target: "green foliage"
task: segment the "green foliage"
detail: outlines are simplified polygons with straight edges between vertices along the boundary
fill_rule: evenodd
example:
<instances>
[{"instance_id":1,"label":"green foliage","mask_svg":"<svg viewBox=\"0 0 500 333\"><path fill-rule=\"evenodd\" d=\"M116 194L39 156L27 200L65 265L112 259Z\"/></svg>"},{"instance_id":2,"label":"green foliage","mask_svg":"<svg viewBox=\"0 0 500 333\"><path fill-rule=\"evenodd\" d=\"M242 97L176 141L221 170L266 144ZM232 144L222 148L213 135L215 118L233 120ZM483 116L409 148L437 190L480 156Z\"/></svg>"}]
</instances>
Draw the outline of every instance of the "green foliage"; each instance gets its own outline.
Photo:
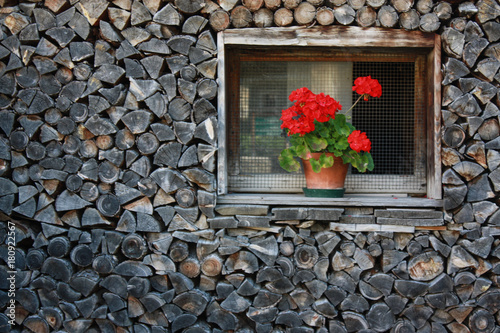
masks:
<instances>
[{"instance_id":1,"label":"green foliage","mask_svg":"<svg viewBox=\"0 0 500 333\"><path fill-rule=\"evenodd\" d=\"M334 148L334 151L331 152L338 151L342 151L346 150L349 146L349 144L347 138L348 137L339 137L338 140L331 140L331 146L335 147Z\"/></svg>"},{"instance_id":2,"label":"green foliage","mask_svg":"<svg viewBox=\"0 0 500 333\"><path fill-rule=\"evenodd\" d=\"M348 125L346 121L346 117L342 114L337 114L334 120L330 120L332 121L334 126L335 132L342 136L343 136L347 137L352 131Z\"/></svg>"},{"instance_id":3,"label":"green foliage","mask_svg":"<svg viewBox=\"0 0 500 333\"><path fill-rule=\"evenodd\" d=\"M321 151L327 148L328 144L326 139L324 138L318 137L312 134L312 133L308 133L305 135L305 139L308 147L313 151Z\"/></svg>"},{"instance_id":4,"label":"green foliage","mask_svg":"<svg viewBox=\"0 0 500 333\"><path fill-rule=\"evenodd\" d=\"M361 172L374 169L373 159L369 153L371 146L371 141L367 138L366 133L356 130L346 116L361 99L368 100L369 96L379 98L383 92L379 81L367 76L356 78L353 89L360 95L356 101L345 114L336 113L343 108L338 101L323 93L315 94L305 87L299 88L290 94L289 99L295 102L292 106L282 112L282 128L286 129L290 137L291 147L284 150L279 158L280 164L285 170L298 170L297 164L293 163L293 158L298 157L309 160L313 170L318 173L322 168L331 167L334 160L332 156L328 157L323 153L329 152L343 159L344 163L350 163ZM311 158L311 153L323 152L318 160Z\"/></svg>"},{"instance_id":5,"label":"green foliage","mask_svg":"<svg viewBox=\"0 0 500 333\"><path fill-rule=\"evenodd\" d=\"M293 157L297 156L294 149L290 148L286 149L284 149L281 153L279 157L280 166L284 169L289 172L296 172L300 170L300 163Z\"/></svg>"},{"instance_id":6,"label":"green foliage","mask_svg":"<svg viewBox=\"0 0 500 333\"><path fill-rule=\"evenodd\" d=\"M294 158L309 159L314 172L318 172L323 168L331 167L335 161L332 156L327 157L326 154L322 154L318 160L310 158L310 153L319 152L328 152L332 153L337 157L342 157L344 163L349 163L361 172L372 171L374 167L373 159L370 153L364 152L359 153L351 149L348 140L349 135L355 130L354 126L348 122L345 115L341 114L337 114L335 118L323 123L315 121L315 130L302 136L298 134L290 135L290 141L291 147L283 150L279 157L279 161L282 168L289 172L293 172L300 171L300 163Z\"/></svg>"},{"instance_id":7,"label":"green foliage","mask_svg":"<svg viewBox=\"0 0 500 333\"><path fill-rule=\"evenodd\" d=\"M371 154L366 152L358 153L354 151L350 151L349 153L343 156L343 159L345 163L351 163L353 167L354 167L359 170L358 171L362 172L366 172L367 170L372 171L374 168L374 163Z\"/></svg>"},{"instance_id":8,"label":"green foliage","mask_svg":"<svg viewBox=\"0 0 500 333\"><path fill-rule=\"evenodd\" d=\"M309 158L308 160L314 172L319 173L322 168L327 168L333 166L334 162L334 158L332 156L328 156L324 153L320 155L319 159Z\"/></svg>"}]
</instances>

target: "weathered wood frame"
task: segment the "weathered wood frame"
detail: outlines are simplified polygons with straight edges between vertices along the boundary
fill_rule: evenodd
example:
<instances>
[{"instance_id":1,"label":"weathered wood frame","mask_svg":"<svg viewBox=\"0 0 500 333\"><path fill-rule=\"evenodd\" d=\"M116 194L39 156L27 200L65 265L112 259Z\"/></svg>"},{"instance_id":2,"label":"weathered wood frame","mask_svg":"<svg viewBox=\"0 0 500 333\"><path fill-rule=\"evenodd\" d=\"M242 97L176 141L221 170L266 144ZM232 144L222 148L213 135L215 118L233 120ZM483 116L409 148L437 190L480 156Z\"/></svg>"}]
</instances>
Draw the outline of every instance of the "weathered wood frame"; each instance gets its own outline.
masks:
<instances>
[{"instance_id":1,"label":"weathered wood frame","mask_svg":"<svg viewBox=\"0 0 500 333\"><path fill-rule=\"evenodd\" d=\"M427 55L427 62L430 67L426 73L427 94L425 100L427 111L426 129L427 141L427 198L442 199L441 172L441 147L440 143L441 121L441 110L440 106L441 94L441 44L439 35L412 31L396 30L377 28L369 28L334 26L307 28L302 27L282 28L230 29L218 33L218 121L218 194L223 195L228 193L227 179L226 122L227 89L226 82L226 52L228 46L265 46L274 47L287 46L320 47L349 47L402 49L409 52L416 50L425 50Z\"/></svg>"}]
</instances>

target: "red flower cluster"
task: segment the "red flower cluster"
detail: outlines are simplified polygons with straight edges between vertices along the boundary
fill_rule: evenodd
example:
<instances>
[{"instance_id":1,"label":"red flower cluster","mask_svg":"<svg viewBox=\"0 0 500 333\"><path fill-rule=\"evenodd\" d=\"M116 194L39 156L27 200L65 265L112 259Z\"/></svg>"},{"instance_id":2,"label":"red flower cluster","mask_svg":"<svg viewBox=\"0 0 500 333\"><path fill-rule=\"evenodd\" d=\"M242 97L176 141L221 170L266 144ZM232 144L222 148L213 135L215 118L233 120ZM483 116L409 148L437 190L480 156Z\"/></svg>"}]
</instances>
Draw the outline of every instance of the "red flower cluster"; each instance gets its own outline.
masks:
<instances>
[{"instance_id":1,"label":"red flower cluster","mask_svg":"<svg viewBox=\"0 0 500 333\"><path fill-rule=\"evenodd\" d=\"M289 97L289 100L293 102L295 101L294 105L285 110L282 110L282 116L280 119L282 122L281 129L288 128L288 135L298 134L302 135L314 131L315 128L314 121L325 122L331 118L334 119L337 111L342 109L341 104L328 95L323 93L317 94L312 93L308 88L303 87L292 92Z\"/></svg>"},{"instance_id":2,"label":"red flower cluster","mask_svg":"<svg viewBox=\"0 0 500 333\"><path fill-rule=\"evenodd\" d=\"M355 130L349 135L348 140L349 145L350 143L350 148L359 153L359 152L364 151L369 153L371 148L371 142L367 137L366 133L358 130Z\"/></svg>"},{"instance_id":3,"label":"red flower cluster","mask_svg":"<svg viewBox=\"0 0 500 333\"><path fill-rule=\"evenodd\" d=\"M364 100L367 101L369 96L376 97L380 97L382 93L382 89L380 84L377 79L372 79L370 75L366 77L360 77L355 80L352 90L357 92L359 94L364 96Z\"/></svg>"}]
</instances>

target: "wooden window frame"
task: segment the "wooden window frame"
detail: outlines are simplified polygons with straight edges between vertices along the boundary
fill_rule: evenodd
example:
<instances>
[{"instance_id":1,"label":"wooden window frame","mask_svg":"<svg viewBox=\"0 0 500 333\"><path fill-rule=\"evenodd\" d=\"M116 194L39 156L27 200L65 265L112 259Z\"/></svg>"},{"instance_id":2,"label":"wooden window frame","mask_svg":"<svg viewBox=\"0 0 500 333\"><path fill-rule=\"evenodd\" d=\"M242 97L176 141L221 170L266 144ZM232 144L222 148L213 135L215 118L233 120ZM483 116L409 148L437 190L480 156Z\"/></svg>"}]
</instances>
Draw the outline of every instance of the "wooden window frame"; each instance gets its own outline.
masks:
<instances>
[{"instance_id":1,"label":"wooden window frame","mask_svg":"<svg viewBox=\"0 0 500 333\"><path fill-rule=\"evenodd\" d=\"M368 28L335 26L306 28L302 27L279 28L229 29L218 33L217 39L218 45L218 166L217 174L218 182L218 195L224 195L228 194L226 124L228 120L226 116L229 93L227 89L228 77L226 52L230 52L231 47L242 47L255 46L275 48L280 47L333 47L382 48L390 51L402 50L406 53L417 52L425 52L428 68L425 79L427 87L424 98L426 113L427 169L427 198L436 199L442 199L441 169L441 146L440 142L441 122L441 45L439 35L420 32L377 28Z\"/></svg>"}]
</instances>

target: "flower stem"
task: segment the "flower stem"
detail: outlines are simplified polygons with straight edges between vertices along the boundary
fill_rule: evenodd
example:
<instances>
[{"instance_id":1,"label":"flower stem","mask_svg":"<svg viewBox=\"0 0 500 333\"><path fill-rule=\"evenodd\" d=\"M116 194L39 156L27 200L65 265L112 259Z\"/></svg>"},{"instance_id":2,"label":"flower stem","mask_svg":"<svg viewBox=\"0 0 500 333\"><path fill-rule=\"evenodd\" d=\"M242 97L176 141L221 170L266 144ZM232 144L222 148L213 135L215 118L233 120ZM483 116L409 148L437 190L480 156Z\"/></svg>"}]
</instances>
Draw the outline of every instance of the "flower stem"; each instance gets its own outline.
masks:
<instances>
[{"instance_id":1,"label":"flower stem","mask_svg":"<svg viewBox=\"0 0 500 333\"><path fill-rule=\"evenodd\" d=\"M354 108L364 95L360 95L359 97L353 105L347 110L345 114L345 115L347 119L347 114Z\"/></svg>"}]
</instances>

